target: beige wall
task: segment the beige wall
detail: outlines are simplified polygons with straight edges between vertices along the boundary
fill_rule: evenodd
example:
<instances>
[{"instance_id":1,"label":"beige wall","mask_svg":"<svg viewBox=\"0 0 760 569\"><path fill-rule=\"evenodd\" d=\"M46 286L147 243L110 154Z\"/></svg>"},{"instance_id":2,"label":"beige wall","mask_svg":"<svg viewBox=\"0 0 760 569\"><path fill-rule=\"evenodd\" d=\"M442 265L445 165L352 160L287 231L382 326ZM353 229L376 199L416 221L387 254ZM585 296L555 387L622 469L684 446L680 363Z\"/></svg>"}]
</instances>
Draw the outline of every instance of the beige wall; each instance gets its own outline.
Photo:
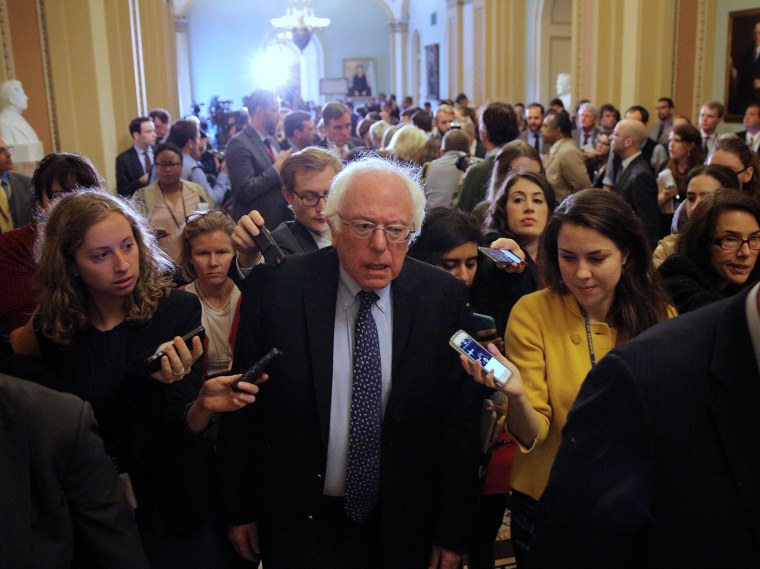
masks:
<instances>
[{"instance_id":1,"label":"beige wall","mask_svg":"<svg viewBox=\"0 0 760 569\"><path fill-rule=\"evenodd\" d=\"M54 150L79 152L89 157L104 177L109 188L115 188L114 161L117 154L131 144L128 128L129 120L155 106L166 107L174 117L178 115L173 23L170 3L163 0L0 0L7 11L10 33L11 58L16 77L23 82L30 99L30 106L25 116L43 141L46 153ZM2 72L7 76L8 64Z\"/></svg>"}]
</instances>

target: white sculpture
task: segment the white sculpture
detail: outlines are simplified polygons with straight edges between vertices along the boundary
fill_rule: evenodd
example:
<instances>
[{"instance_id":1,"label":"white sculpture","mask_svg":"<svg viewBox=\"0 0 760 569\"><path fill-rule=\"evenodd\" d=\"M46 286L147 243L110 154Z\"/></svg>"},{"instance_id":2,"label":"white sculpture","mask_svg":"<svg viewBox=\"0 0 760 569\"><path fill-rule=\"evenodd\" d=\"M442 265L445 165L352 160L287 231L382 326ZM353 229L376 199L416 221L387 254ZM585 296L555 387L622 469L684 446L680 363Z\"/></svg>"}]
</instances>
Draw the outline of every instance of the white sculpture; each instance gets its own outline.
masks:
<instances>
[{"instance_id":1,"label":"white sculpture","mask_svg":"<svg viewBox=\"0 0 760 569\"><path fill-rule=\"evenodd\" d=\"M16 160L20 162L36 161L44 157L42 143L34 130L22 116L23 111L27 109L28 97L25 93L21 82L14 80L7 80L0 87L0 103L3 107L0 113L0 136L15 147L14 153Z\"/></svg>"},{"instance_id":2,"label":"white sculpture","mask_svg":"<svg viewBox=\"0 0 760 569\"><path fill-rule=\"evenodd\" d=\"M572 79L569 73L562 72L557 75L556 82L556 89L558 97L562 101L566 111L570 113L572 108L571 105L571 85Z\"/></svg>"}]
</instances>

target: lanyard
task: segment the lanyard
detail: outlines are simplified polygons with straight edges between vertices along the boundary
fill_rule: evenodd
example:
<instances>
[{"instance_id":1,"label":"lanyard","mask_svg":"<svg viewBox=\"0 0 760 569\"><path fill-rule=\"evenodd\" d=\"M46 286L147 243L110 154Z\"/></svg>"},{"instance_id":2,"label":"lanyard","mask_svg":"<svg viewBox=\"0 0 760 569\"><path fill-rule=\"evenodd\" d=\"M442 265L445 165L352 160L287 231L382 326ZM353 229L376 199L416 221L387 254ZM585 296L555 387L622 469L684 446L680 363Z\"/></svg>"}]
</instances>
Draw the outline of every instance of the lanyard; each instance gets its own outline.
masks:
<instances>
[{"instance_id":1,"label":"lanyard","mask_svg":"<svg viewBox=\"0 0 760 569\"><path fill-rule=\"evenodd\" d=\"M159 185L159 191L167 208L178 230L181 226L174 214L163 192ZM183 208L183 218L186 219L187 215L183 189L184 189L183 183L180 190Z\"/></svg>"},{"instance_id":2,"label":"lanyard","mask_svg":"<svg viewBox=\"0 0 760 569\"><path fill-rule=\"evenodd\" d=\"M586 312L583 307L582 308L579 303L579 308L582 315L585 321L585 326L587 338L589 354L592 368L596 365L595 351L594 350L591 331L589 319Z\"/></svg>"}]
</instances>

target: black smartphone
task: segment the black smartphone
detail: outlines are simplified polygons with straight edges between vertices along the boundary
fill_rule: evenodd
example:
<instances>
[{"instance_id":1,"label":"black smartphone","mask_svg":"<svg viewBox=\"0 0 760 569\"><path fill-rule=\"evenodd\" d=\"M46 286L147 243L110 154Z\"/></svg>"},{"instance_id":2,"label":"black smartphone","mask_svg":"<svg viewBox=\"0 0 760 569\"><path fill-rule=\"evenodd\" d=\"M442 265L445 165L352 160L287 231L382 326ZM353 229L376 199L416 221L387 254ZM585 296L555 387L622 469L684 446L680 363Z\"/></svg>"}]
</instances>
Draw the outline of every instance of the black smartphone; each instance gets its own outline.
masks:
<instances>
[{"instance_id":1,"label":"black smartphone","mask_svg":"<svg viewBox=\"0 0 760 569\"><path fill-rule=\"evenodd\" d=\"M157 349L153 355L146 359L143 365L144 371L146 375L150 375L159 370L161 366L161 359L166 353L165 347L164 349ZM192 351L192 339L196 336L205 332L205 328L201 325L182 336L183 341L185 342L188 348Z\"/></svg>"},{"instance_id":2,"label":"black smartphone","mask_svg":"<svg viewBox=\"0 0 760 569\"><path fill-rule=\"evenodd\" d=\"M514 263L519 265L523 263L523 260L513 253L505 249L499 249L484 247L478 247L478 250L497 263Z\"/></svg>"},{"instance_id":3,"label":"black smartphone","mask_svg":"<svg viewBox=\"0 0 760 569\"><path fill-rule=\"evenodd\" d=\"M244 373L242 377L237 380L232 384L231 389L236 392L241 393L248 393L238 387L239 382L245 382L252 383L265 372L269 364L274 360L284 355L284 352L276 348L272 348L270 351L258 360Z\"/></svg>"},{"instance_id":4,"label":"black smartphone","mask_svg":"<svg viewBox=\"0 0 760 569\"><path fill-rule=\"evenodd\" d=\"M279 266L287 259L283 251L272 237L270 231L264 226L256 225L259 231L259 235L253 237L254 242L263 256L267 264Z\"/></svg>"}]
</instances>

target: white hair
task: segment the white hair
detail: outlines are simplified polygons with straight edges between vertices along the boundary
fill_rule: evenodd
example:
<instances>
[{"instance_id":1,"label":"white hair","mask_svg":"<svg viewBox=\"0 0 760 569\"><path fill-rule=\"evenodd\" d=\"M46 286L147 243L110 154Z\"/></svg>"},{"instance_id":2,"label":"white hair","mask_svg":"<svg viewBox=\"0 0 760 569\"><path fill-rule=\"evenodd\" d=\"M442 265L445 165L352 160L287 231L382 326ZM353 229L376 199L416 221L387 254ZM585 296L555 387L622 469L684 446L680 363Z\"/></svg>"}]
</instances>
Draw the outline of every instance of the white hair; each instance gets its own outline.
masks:
<instances>
[{"instance_id":1,"label":"white hair","mask_svg":"<svg viewBox=\"0 0 760 569\"><path fill-rule=\"evenodd\" d=\"M334 231L340 234L342 225L338 218L345 196L349 188L353 187L357 177L368 172L382 172L397 176L402 181L409 192L412 203L412 221L415 234L421 229L425 213L425 196L419 182L419 174L418 169L405 165L375 157L367 157L349 164L333 179L324 213Z\"/></svg>"}]
</instances>

